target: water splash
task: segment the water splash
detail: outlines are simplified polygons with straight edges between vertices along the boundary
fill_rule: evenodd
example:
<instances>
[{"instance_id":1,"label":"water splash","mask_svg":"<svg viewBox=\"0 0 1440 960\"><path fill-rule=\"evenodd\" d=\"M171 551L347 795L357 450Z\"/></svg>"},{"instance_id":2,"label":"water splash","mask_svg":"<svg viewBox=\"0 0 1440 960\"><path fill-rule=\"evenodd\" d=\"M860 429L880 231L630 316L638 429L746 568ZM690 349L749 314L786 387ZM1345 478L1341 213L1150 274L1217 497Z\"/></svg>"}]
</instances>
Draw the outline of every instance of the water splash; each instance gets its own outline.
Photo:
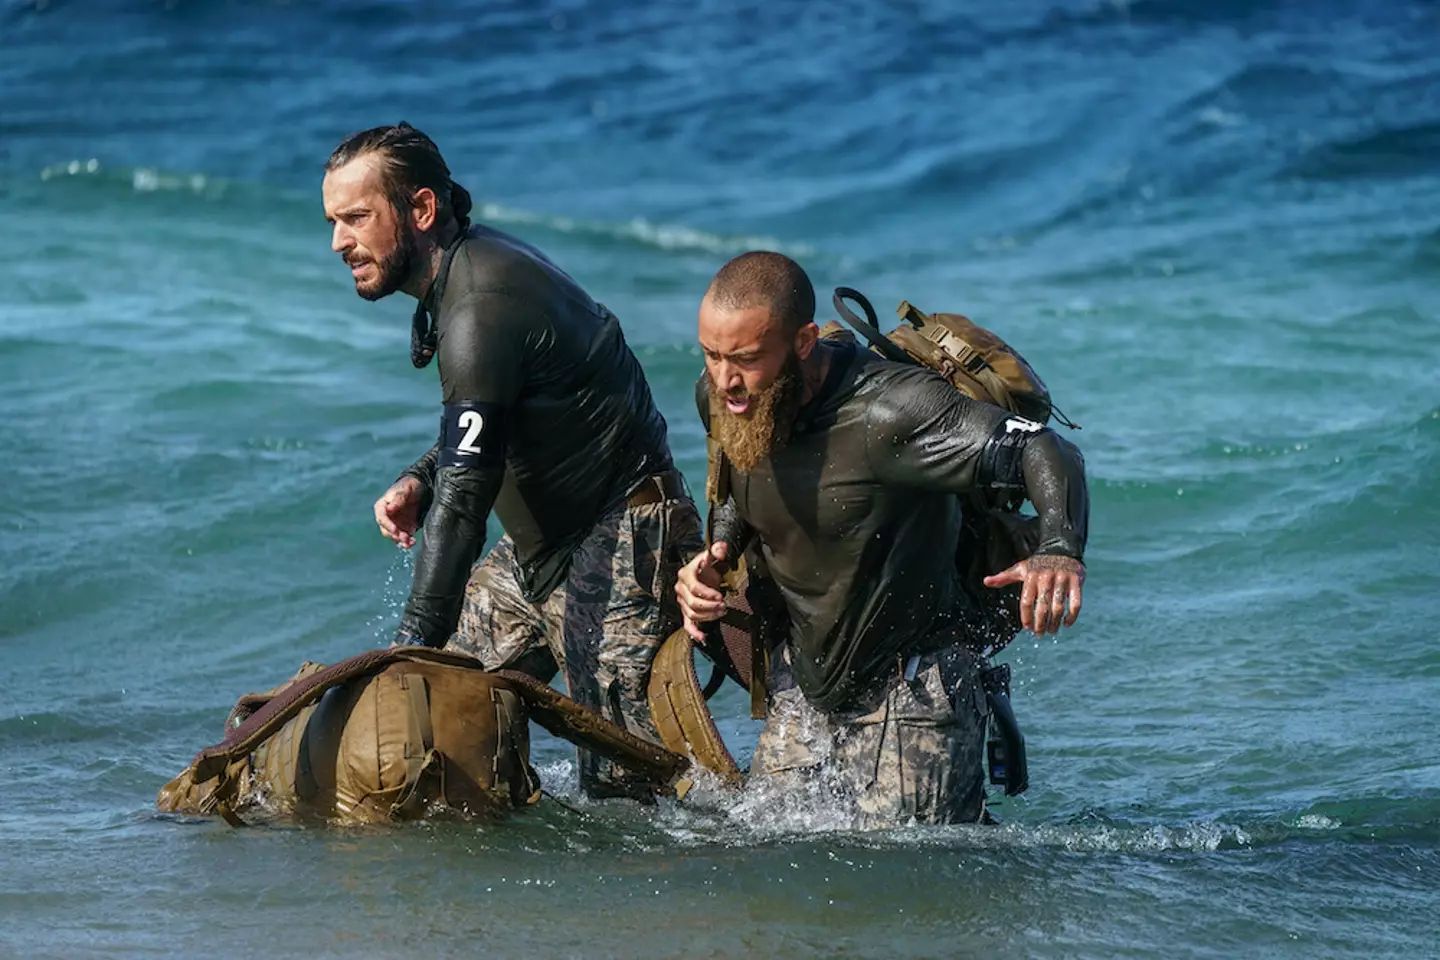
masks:
<instances>
[{"instance_id":1,"label":"water splash","mask_svg":"<svg viewBox=\"0 0 1440 960\"><path fill-rule=\"evenodd\" d=\"M379 646L386 646L393 637L396 622L408 599L413 576L414 560L414 550L401 550L397 548L387 569L385 579L380 589L380 610L367 620L367 626Z\"/></svg>"}]
</instances>

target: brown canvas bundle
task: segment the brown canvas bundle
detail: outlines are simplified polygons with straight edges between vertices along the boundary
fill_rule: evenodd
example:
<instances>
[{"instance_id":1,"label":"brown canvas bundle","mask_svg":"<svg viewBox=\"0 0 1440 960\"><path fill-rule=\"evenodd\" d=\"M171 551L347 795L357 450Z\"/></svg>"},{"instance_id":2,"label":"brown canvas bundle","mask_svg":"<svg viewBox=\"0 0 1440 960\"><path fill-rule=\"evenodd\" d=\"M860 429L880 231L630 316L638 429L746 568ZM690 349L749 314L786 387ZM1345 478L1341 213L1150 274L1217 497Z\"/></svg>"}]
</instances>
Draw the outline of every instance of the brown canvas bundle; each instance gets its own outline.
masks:
<instances>
[{"instance_id":1,"label":"brown canvas bundle","mask_svg":"<svg viewBox=\"0 0 1440 960\"><path fill-rule=\"evenodd\" d=\"M648 773L660 789L671 786L688 761L637 738L531 677L510 671L486 672L472 658L444 651L401 647L369 652L328 667L306 663L290 681L267 694L244 696L229 716L226 740L199 753L190 767L161 790L156 802L160 810L195 815L217 814L238 825L242 806L257 803L282 816L311 816L342 823L367 823L420 818L437 805L468 816L498 816L538 800L540 783L529 763L529 720L534 719L551 732Z\"/></svg>"}]
</instances>

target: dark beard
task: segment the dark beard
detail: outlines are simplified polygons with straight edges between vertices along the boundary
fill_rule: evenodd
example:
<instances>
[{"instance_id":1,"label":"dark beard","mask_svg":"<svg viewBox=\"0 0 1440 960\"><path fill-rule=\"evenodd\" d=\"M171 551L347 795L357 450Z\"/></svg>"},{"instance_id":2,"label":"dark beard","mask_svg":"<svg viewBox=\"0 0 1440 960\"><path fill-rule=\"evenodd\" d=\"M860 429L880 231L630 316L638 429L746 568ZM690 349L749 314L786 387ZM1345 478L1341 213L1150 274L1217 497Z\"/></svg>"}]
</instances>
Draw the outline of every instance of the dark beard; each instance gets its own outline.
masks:
<instances>
[{"instance_id":1,"label":"dark beard","mask_svg":"<svg viewBox=\"0 0 1440 960\"><path fill-rule=\"evenodd\" d=\"M787 441L802 397L802 373L798 358L791 352L774 384L752 398L750 410L744 415L731 414L725 404L725 392L711 385L712 432L732 465L742 473L749 473L763 460L782 448Z\"/></svg>"},{"instance_id":2,"label":"dark beard","mask_svg":"<svg viewBox=\"0 0 1440 960\"><path fill-rule=\"evenodd\" d=\"M412 233L402 227L397 228L396 247L388 256L376 262L379 276L373 285L364 287L356 283L356 294L369 301L376 301L395 293L411 276L418 260L418 245Z\"/></svg>"}]
</instances>

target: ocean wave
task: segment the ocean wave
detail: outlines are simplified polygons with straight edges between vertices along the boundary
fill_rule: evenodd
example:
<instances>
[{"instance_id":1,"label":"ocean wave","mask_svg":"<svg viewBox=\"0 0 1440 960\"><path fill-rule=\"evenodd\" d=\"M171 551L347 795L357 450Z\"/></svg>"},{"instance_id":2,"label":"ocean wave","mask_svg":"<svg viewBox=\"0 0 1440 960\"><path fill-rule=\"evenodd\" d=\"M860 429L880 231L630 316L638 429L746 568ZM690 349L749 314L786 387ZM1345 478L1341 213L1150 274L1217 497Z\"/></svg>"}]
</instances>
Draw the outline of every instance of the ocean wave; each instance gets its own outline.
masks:
<instances>
[{"instance_id":1,"label":"ocean wave","mask_svg":"<svg viewBox=\"0 0 1440 960\"><path fill-rule=\"evenodd\" d=\"M43 181L79 177L94 178L100 182L122 185L127 183L133 192L137 194L179 192L217 199L224 195L231 184L226 180L199 173L175 173L152 167L113 168L105 167L97 157L90 157L51 164L41 169L38 177Z\"/></svg>"},{"instance_id":2,"label":"ocean wave","mask_svg":"<svg viewBox=\"0 0 1440 960\"><path fill-rule=\"evenodd\" d=\"M816 249L806 244L787 243L773 236L741 234L730 235L707 232L684 224L660 223L641 217L619 222L583 219L539 212L493 202L478 203L475 214L479 220L494 224L532 227L552 233L623 242L667 252L696 252L728 256L755 249L769 249L800 258L812 256ZM188 194L208 200L232 199L238 202L273 202L276 194L299 204L300 198L294 192L197 173L174 172L154 167L109 167L93 156L50 164L40 170L39 179L44 182L80 179L137 194L168 193ZM304 204L313 206L314 198L305 198Z\"/></svg>"},{"instance_id":3,"label":"ocean wave","mask_svg":"<svg viewBox=\"0 0 1440 960\"><path fill-rule=\"evenodd\" d=\"M1192 27L1218 23L1227 24L1264 19L1280 21L1290 17L1285 5L1269 0L1105 0L1094 8L1097 15L1118 16L1133 24ZM1352 4L1358 6L1355 0L1331 0L1328 10L1315 9L1309 15L1317 17L1324 15L1335 16L1343 14L1343 8Z\"/></svg>"},{"instance_id":4,"label":"ocean wave","mask_svg":"<svg viewBox=\"0 0 1440 960\"><path fill-rule=\"evenodd\" d=\"M767 249L798 257L810 256L815 252L814 248L803 244L788 244L773 237L758 235L726 235L710 233L683 225L655 223L640 217L623 222L593 221L540 213L487 202L477 206L478 218L489 223L535 226L557 233L622 240L666 251L701 252L723 255L731 255L754 249Z\"/></svg>"},{"instance_id":5,"label":"ocean wave","mask_svg":"<svg viewBox=\"0 0 1440 960\"><path fill-rule=\"evenodd\" d=\"M1297 161L1281 171L1281 175L1309 180L1390 179L1413 177L1433 177L1436 171L1435 158L1440 152L1440 121L1385 128L1362 135L1335 140L1312 147Z\"/></svg>"}]
</instances>

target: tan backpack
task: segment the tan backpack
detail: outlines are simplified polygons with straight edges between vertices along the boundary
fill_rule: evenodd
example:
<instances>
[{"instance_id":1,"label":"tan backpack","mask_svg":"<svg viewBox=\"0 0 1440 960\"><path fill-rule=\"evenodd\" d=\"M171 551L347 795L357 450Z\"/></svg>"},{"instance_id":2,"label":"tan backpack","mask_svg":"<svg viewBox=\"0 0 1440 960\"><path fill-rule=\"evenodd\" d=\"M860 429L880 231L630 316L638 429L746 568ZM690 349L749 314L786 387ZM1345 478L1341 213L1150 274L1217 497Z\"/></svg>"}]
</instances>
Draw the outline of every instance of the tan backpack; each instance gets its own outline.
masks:
<instances>
[{"instance_id":1,"label":"tan backpack","mask_svg":"<svg viewBox=\"0 0 1440 960\"><path fill-rule=\"evenodd\" d=\"M1053 406L1047 387L1025 359L997 335L960 314L926 314L905 300L897 308L901 323L888 334L881 334L873 305L854 288L837 287L831 300L842 317L865 337L874 352L898 362L918 364L937 371L959 391L976 400L986 402L1044 424L1053 416L1065 425L1079 429ZM861 320L844 301L853 299L864 311L867 319ZM826 325L831 332L839 328L838 324Z\"/></svg>"},{"instance_id":2,"label":"tan backpack","mask_svg":"<svg viewBox=\"0 0 1440 960\"><path fill-rule=\"evenodd\" d=\"M245 809L260 808L279 816L316 818L347 824L419 819L438 806L467 817L496 817L538 801L541 785L530 763L529 720L534 719L549 731L648 774L659 790L672 789L687 760L638 738L528 675L512 671L484 671L477 660L462 654L420 647L396 647L362 654L328 667L307 662L290 681L267 693L242 697L227 720L225 741L200 752L190 766L161 790L156 803L159 810L194 815L218 815L239 826Z\"/></svg>"}]
</instances>

